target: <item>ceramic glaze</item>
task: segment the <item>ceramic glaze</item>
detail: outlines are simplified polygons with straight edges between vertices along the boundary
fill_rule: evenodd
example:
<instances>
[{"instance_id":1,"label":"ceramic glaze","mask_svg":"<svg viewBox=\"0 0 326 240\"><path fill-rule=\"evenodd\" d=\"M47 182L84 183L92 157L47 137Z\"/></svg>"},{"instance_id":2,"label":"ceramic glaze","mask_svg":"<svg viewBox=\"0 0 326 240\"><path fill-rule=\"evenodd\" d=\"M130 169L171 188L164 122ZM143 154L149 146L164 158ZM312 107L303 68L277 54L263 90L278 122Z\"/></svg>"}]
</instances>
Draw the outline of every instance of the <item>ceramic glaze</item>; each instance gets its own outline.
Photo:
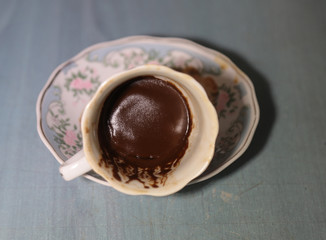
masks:
<instances>
[{"instance_id":1,"label":"ceramic glaze","mask_svg":"<svg viewBox=\"0 0 326 240\"><path fill-rule=\"evenodd\" d=\"M210 165L203 174L192 182L202 181L219 173L242 155L250 144L259 120L259 109L253 85L248 77L224 55L216 51L207 48L185 39L173 38L164 38L145 36L133 36L110 42L102 43L89 47L73 58L57 67L51 75L39 96L37 106L38 130L40 137L57 160L62 164L82 148L82 139L80 125L80 121L83 110L101 83L113 74L144 64L157 64L170 67L190 74L204 87L218 114L219 118L220 129L215 148L215 155ZM106 185L110 185L94 172L90 172L84 176L91 180Z\"/></svg>"}]
</instances>

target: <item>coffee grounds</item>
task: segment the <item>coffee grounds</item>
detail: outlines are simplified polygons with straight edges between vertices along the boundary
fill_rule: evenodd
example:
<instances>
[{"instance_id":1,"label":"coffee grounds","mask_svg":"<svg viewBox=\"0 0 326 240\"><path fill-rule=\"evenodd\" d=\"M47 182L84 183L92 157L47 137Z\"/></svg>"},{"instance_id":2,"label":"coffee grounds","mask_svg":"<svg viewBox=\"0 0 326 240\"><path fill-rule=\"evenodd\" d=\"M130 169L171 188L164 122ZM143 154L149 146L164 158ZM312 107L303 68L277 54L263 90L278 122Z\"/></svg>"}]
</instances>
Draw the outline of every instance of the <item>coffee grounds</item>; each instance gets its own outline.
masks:
<instances>
[{"instance_id":1,"label":"coffee grounds","mask_svg":"<svg viewBox=\"0 0 326 240\"><path fill-rule=\"evenodd\" d=\"M112 170L114 178L127 183L136 180L143 184L144 188L155 187L164 184L169 173L178 165L188 146L188 138L190 134L192 126L191 115L188 104L186 99L177 87L168 81L159 79L152 76L145 76L130 80L117 88L106 100L103 106L99 120L98 131L99 144L102 150L102 159L100 163Z\"/></svg>"}]
</instances>

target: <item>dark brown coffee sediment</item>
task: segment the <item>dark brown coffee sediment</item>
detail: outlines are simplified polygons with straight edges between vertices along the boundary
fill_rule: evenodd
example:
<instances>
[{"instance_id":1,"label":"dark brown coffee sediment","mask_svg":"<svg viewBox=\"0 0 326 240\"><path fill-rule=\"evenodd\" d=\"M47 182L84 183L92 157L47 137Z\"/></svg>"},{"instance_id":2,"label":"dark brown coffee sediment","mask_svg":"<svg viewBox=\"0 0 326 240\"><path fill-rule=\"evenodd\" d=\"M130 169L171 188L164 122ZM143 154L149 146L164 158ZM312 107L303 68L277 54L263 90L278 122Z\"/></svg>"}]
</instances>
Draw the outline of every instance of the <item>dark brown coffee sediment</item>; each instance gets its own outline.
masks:
<instances>
[{"instance_id":1,"label":"dark brown coffee sediment","mask_svg":"<svg viewBox=\"0 0 326 240\"><path fill-rule=\"evenodd\" d=\"M104 164L112 169L114 177L122 182L121 175L126 177L125 181L129 182L135 180L144 184L144 187L158 187L159 184L163 184L169 172L176 166L188 147L188 139L192 126L191 115L187 101L181 92L170 82L150 76L146 76L133 79L118 87L106 100L103 106L99 121L98 132L100 146L103 152L103 160Z\"/></svg>"}]
</instances>

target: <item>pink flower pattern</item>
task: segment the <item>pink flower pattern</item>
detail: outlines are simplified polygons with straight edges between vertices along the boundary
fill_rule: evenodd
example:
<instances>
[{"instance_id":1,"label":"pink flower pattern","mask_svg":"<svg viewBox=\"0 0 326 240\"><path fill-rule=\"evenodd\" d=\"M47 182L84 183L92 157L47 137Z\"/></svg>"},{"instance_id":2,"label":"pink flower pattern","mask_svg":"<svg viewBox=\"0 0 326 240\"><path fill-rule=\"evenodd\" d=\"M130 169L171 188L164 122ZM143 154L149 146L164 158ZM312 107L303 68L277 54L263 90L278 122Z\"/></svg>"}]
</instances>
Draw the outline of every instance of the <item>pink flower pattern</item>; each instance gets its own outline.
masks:
<instances>
[{"instance_id":1,"label":"pink flower pattern","mask_svg":"<svg viewBox=\"0 0 326 240\"><path fill-rule=\"evenodd\" d=\"M71 130L67 130L63 139L65 143L71 146L74 146L76 143L77 137L75 133L73 133L75 132Z\"/></svg>"},{"instance_id":2,"label":"pink flower pattern","mask_svg":"<svg viewBox=\"0 0 326 240\"><path fill-rule=\"evenodd\" d=\"M157 65L161 65L158 61L152 60L153 61L149 61L147 64Z\"/></svg>"},{"instance_id":3,"label":"pink flower pattern","mask_svg":"<svg viewBox=\"0 0 326 240\"><path fill-rule=\"evenodd\" d=\"M81 78L77 78L75 79L71 82L71 86L72 88L80 90L85 89L87 90L92 89L93 86L91 82L89 81L91 80L82 80Z\"/></svg>"},{"instance_id":4,"label":"pink flower pattern","mask_svg":"<svg viewBox=\"0 0 326 240\"><path fill-rule=\"evenodd\" d=\"M127 68L128 70L136 67L137 66L133 64L129 64Z\"/></svg>"},{"instance_id":5,"label":"pink flower pattern","mask_svg":"<svg viewBox=\"0 0 326 240\"><path fill-rule=\"evenodd\" d=\"M226 108L226 105L230 99L229 95L228 93L224 91L220 91L217 102L216 111L219 113Z\"/></svg>"}]
</instances>

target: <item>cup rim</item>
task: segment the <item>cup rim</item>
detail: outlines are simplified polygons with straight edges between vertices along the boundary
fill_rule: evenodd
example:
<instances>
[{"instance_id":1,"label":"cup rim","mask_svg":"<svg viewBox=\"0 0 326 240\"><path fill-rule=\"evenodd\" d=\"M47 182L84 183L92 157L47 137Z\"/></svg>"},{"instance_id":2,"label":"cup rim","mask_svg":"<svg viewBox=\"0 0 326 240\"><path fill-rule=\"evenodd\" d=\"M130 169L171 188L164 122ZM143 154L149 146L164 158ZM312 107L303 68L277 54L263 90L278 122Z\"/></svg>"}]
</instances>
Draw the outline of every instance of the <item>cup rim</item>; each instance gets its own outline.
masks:
<instances>
[{"instance_id":1,"label":"cup rim","mask_svg":"<svg viewBox=\"0 0 326 240\"><path fill-rule=\"evenodd\" d=\"M86 107L82 116L81 123L81 128L84 146L83 149L88 162L94 171L108 181L112 187L121 192L131 195L142 195L163 196L171 194L180 190L188 184L192 180L199 176L208 166L212 159L215 148L215 143L219 128L217 116L215 109L209 100L205 91L201 85L193 78L186 74L178 72L168 67L157 65L143 65L115 74L102 83ZM157 188L140 189L128 188L128 184L119 182L109 175L107 171L100 167L98 163L101 158L100 148L98 143L97 134L93 134L96 127L97 129L98 120L102 105L105 100L114 89L123 83L133 78L145 75L159 76L170 79L179 88L185 88L179 83L186 83L194 94L196 100L204 110L205 116L204 120L208 136L205 140L205 144L203 144L206 148L203 154L202 159L198 159L198 167L178 180L172 184L164 185ZM179 160L183 161L184 156Z\"/></svg>"}]
</instances>

